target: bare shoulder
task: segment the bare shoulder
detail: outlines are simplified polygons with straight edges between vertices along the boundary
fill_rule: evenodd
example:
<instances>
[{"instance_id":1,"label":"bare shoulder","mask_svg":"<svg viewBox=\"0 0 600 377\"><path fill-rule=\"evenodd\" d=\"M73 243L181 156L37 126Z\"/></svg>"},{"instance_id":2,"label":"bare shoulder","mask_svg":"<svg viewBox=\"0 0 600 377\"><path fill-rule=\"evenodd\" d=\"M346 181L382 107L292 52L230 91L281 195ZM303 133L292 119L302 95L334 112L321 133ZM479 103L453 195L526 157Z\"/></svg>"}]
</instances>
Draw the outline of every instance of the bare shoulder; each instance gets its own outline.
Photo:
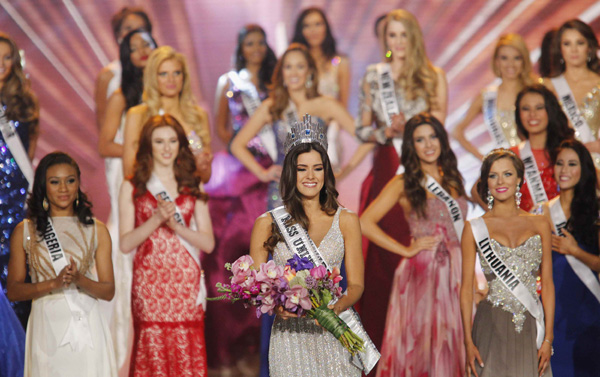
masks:
<instances>
[{"instance_id":1,"label":"bare shoulder","mask_svg":"<svg viewBox=\"0 0 600 377\"><path fill-rule=\"evenodd\" d=\"M446 75L444 70L441 67L435 66L434 65L433 69L436 74L439 80L440 79L446 79Z\"/></svg>"},{"instance_id":2,"label":"bare shoulder","mask_svg":"<svg viewBox=\"0 0 600 377\"><path fill-rule=\"evenodd\" d=\"M355 224L359 224L359 217L357 213L346 208L342 208L339 217L340 227L351 226Z\"/></svg>"},{"instance_id":3,"label":"bare shoulder","mask_svg":"<svg viewBox=\"0 0 600 377\"><path fill-rule=\"evenodd\" d=\"M17 237L21 236L22 237L24 231L25 225L27 220L23 220L14 228L11 234L11 238L13 237Z\"/></svg>"},{"instance_id":4,"label":"bare shoulder","mask_svg":"<svg viewBox=\"0 0 600 377\"><path fill-rule=\"evenodd\" d=\"M97 232L99 238L106 239L106 237L110 238L110 235L108 229L104 223L98 219L95 219L96 226Z\"/></svg>"},{"instance_id":5,"label":"bare shoulder","mask_svg":"<svg viewBox=\"0 0 600 377\"><path fill-rule=\"evenodd\" d=\"M266 212L257 218L254 225L255 229L270 229L273 220L269 212Z\"/></svg>"},{"instance_id":6,"label":"bare shoulder","mask_svg":"<svg viewBox=\"0 0 600 377\"><path fill-rule=\"evenodd\" d=\"M527 221L532 224L537 232L541 233L550 232L551 230L551 224L549 220L546 216L542 215L530 214L529 213L522 215L522 216L526 217Z\"/></svg>"},{"instance_id":7,"label":"bare shoulder","mask_svg":"<svg viewBox=\"0 0 600 377\"><path fill-rule=\"evenodd\" d=\"M111 69L109 65L103 67L99 73L97 78L97 82L100 83L106 83L110 81L114 76L114 74Z\"/></svg>"},{"instance_id":8,"label":"bare shoulder","mask_svg":"<svg viewBox=\"0 0 600 377\"><path fill-rule=\"evenodd\" d=\"M142 104L131 107L127 112L127 116L133 115L131 116L140 116L144 114L148 111L148 107L146 104L142 103Z\"/></svg>"}]
</instances>

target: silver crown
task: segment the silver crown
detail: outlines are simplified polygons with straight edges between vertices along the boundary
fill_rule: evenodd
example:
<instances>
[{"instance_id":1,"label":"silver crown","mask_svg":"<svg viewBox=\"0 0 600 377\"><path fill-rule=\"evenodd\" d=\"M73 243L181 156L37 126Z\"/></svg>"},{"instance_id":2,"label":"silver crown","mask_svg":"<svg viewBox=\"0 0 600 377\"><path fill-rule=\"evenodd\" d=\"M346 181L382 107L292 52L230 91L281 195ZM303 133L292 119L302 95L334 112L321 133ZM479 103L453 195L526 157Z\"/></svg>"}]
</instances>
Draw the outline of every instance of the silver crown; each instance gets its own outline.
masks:
<instances>
[{"instance_id":1,"label":"silver crown","mask_svg":"<svg viewBox=\"0 0 600 377\"><path fill-rule=\"evenodd\" d=\"M326 151L328 146L327 139L324 126L317 122L312 122L310 114L306 114L303 118L303 122L296 122L291 128L290 132L288 132L284 145L285 154L287 154L292 147L303 143L319 143Z\"/></svg>"}]
</instances>

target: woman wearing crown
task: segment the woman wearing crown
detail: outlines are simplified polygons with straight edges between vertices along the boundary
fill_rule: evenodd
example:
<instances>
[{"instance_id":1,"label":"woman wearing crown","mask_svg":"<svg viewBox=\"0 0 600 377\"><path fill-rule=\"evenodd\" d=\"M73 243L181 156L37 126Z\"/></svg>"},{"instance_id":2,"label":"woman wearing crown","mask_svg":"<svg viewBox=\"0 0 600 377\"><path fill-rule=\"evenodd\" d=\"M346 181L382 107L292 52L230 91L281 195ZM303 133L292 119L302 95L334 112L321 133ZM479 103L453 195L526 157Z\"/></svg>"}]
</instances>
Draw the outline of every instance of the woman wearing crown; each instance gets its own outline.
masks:
<instances>
[{"instance_id":1,"label":"woman wearing crown","mask_svg":"<svg viewBox=\"0 0 600 377\"><path fill-rule=\"evenodd\" d=\"M327 140L321 123L311 122L308 116L304 123L292 128L285 141L285 151L280 186L284 205L261 216L256 220L252 234L250 252L256 267L265 262L271 253L276 264L281 266L296 253L285 241L275 219L282 210L292 216L292 222L300 225L314 243L316 252L321 255L329 267L339 267L345 261L348 284L347 294L330 307L337 315L350 307L360 298L363 288L363 267L361 247L360 227L357 215L341 207L337 200L338 194L335 187L335 179L327 153ZM269 356L271 377L316 375L329 376L360 376L362 371L351 363L349 353L333 335L322 328L314 320L298 316L279 306L276 310L277 315L272 328Z\"/></svg>"}]
</instances>

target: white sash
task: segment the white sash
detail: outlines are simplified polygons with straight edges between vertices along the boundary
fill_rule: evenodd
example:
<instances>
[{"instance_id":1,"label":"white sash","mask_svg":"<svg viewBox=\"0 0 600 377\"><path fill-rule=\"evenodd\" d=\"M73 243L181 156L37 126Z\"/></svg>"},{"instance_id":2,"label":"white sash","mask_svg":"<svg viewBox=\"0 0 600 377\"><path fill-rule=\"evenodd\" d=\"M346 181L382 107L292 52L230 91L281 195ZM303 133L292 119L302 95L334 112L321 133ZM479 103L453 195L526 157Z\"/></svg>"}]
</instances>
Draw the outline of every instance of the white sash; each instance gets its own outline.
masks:
<instances>
[{"instance_id":1,"label":"white sash","mask_svg":"<svg viewBox=\"0 0 600 377\"><path fill-rule=\"evenodd\" d=\"M298 224L287 225L287 223L291 216L286 210L283 205L271 211L271 215L279 229L285 240L287 247L298 256L307 258L316 266L324 265L330 273L332 270L325 260L305 229ZM360 322L360 318L353 308L349 308L338 315L350 328L355 333L364 341L364 350L351 357L352 363L366 374L368 374L376 364L381 356Z\"/></svg>"},{"instance_id":2,"label":"white sash","mask_svg":"<svg viewBox=\"0 0 600 377\"><path fill-rule=\"evenodd\" d=\"M379 88L379 94L382 105L384 115L387 126L390 127L392 122L392 117L395 115L400 114L400 111L396 95L394 83L389 63L379 63L376 65ZM399 156L401 155L402 137L396 137L391 140Z\"/></svg>"},{"instance_id":3,"label":"white sash","mask_svg":"<svg viewBox=\"0 0 600 377\"><path fill-rule=\"evenodd\" d=\"M594 141L594 137L590 127L581 113L578 107L573 94L563 74L559 76L551 79L551 80L561 102L563 110L569 119L575 130L576 137L584 143Z\"/></svg>"},{"instance_id":4,"label":"white sash","mask_svg":"<svg viewBox=\"0 0 600 377\"><path fill-rule=\"evenodd\" d=\"M566 259L577 276L581 281L591 292L600 303L600 283L596 277L594 272L586 265L572 255L565 255ZM548 204L552 221L556 234L564 237L562 230L566 227L567 220L560 204L559 196L555 197Z\"/></svg>"},{"instance_id":5,"label":"white sash","mask_svg":"<svg viewBox=\"0 0 600 377\"><path fill-rule=\"evenodd\" d=\"M203 270L202 269L200 258L200 251L184 239L180 235L176 234L177 237L192 258L200 268L200 283L198 295L196 302L196 306L202 304L205 311L206 309L206 300L207 294ZM155 174L153 174L146 185L148 190L154 197L159 198L165 201L176 203L171 197L161 181ZM176 212L174 216L177 222L187 228L180 209L176 205ZM189 227L194 230L194 227Z\"/></svg>"},{"instance_id":6,"label":"white sash","mask_svg":"<svg viewBox=\"0 0 600 377\"><path fill-rule=\"evenodd\" d=\"M486 125L490 134L494 140L496 148L509 148L510 145L503 132L497 116L497 87L492 87L484 92L483 97L483 114L484 122Z\"/></svg>"},{"instance_id":7,"label":"white sash","mask_svg":"<svg viewBox=\"0 0 600 377\"><path fill-rule=\"evenodd\" d=\"M242 69L239 73L234 71L229 71L228 76L235 87L236 86L241 92L242 102L247 113L251 117L261 104L261 101L257 90L251 80L250 74L246 69ZM277 157L277 152L276 137L274 132L272 126L269 124L262 127L258 134L262 144L273 161L276 161Z\"/></svg>"},{"instance_id":8,"label":"white sash","mask_svg":"<svg viewBox=\"0 0 600 377\"><path fill-rule=\"evenodd\" d=\"M459 241L461 240L462 233L464 226L464 220L459 206L457 201L449 194L445 191L443 187L432 177L428 174L426 174L427 179L426 182L426 189L434 195L439 199L446 205L456 233Z\"/></svg>"},{"instance_id":9,"label":"white sash","mask_svg":"<svg viewBox=\"0 0 600 377\"><path fill-rule=\"evenodd\" d=\"M541 348L545 334L544 314L542 305L538 297L532 295L518 277L493 249L490 243L490 238L487 227L483 218L479 217L470 221L474 237L482 259L487 261L495 275L504 285L530 313L536 320L537 335L536 339L537 349Z\"/></svg>"},{"instance_id":10,"label":"white sash","mask_svg":"<svg viewBox=\"0 0 600 377\"><path fill-rule=\"evenodd\" d=\"M520 157L524 164L525 170L525 177L527 181L527 186L534 204L540 204L548 201L548 198L544 188L540 172L539 170L529 142L527 139L518 146Z\"/></svg>"},{"instance_id":11,"label":"white sash","mask_svg":"<svg viewBox=\"0 0 600 377\"><path fill-rule=\"evenodd\" d=\"M28 155L16 130L12 122L7 119L5 113L3 106L0 106L0 130L6 145L10 151L16 163L28 182L29 187L28 191L31 191L33 185L34 175L33 168Z\"/></svg>"},{"instance_id":12,"label":"white sash","mask_svg":"<svg viewBox=\"0 0 600 377\"><path fill-rule=\"evenodd\" d=\"M284 120L287 125L287 133L296 123L300 123L297 115L297 109L293 101L290 98L288 106L284 111L283 116Z\"/></svg>"},{"instance_id":13,"label":"white sash","mask_svg":"<svg viewBox=\"0 0 600 377\"><path fill-rule=\"evenodd\" d=\"M88 317L91 310L96 299L86 294L80 294L77 288L72 283L67 287L63 287L62 291L64 295L71 313L71 318L68 326L59 346L70 344L72 351L81 351L87 346L94 348ZM51 262L57 277L63 269L70 264L59 241L57 233L53 226L51 218L49 217L43 237L45 245L48 250Z\"/></svg>"}]
</instances>

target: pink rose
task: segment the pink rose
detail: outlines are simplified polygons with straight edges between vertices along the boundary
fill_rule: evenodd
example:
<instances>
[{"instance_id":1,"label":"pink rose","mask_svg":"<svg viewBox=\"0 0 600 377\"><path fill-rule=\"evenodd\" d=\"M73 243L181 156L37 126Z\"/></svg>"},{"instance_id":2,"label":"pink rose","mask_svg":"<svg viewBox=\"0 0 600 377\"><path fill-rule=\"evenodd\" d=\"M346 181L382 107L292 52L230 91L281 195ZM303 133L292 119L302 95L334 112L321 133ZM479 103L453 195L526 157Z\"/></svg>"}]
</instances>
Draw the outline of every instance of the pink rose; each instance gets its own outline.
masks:
<instances>
[{"instance_id":1,"label":"pink rose","mask_svg":"<svg viewBox=\"0 0 600 377\"><path fill-rule=\"evenodd\" d=\"M321 280L327 276L327 269L323 266L321 265L310 270L310 272L311 276L317 280Z\"/></svg>"},{"instance_id":2,"label":"pink rose","mask_svg":"<svg viewBox=\"0 0 600 377\"><path fill-rule=\"evenodd\" d=\"M256 275L256 280L260 282L271 282L280 278L283 276L284 271L283 267L276 265L274 261L271 260L266 263L261 264L259 272Z\"/></svg>"},{"instance_id":3,"label":"pink rose","mask_svg":"<svg viewBox=\"0 0 600 377\"><path fill-rule=\"evenodd\" d=\"M308 290L300 285L295 285L285 292L285 295L287 299L285 303L285 307L287 310L294 311L298 307L302 307L302 309L307 310L312 309L312 304L310 300Z\"/></svg>"}]
</instances>

